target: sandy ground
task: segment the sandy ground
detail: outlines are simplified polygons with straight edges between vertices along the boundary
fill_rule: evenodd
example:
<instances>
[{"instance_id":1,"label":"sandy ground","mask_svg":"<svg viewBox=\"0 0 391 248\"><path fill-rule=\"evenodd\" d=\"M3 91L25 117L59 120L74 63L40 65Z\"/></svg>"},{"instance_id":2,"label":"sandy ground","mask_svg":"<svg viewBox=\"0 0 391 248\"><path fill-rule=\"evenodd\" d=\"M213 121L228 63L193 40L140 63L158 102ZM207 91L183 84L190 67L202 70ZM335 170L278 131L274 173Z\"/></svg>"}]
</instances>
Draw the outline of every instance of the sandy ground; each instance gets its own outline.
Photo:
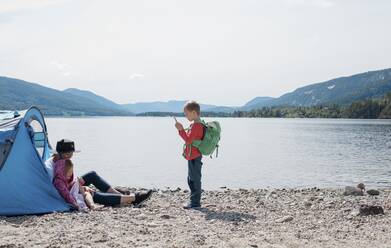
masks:
<instances>
[{"instance_id":1,"label":"sandy ground","mask_svg":"<svg viewBox=\"0 0 391 248\"><path fill-rule=\"evenodd\" d=\"M384 205L391 191L382 190L380 196L343 196L342 191L333 189L275 190L236 190L222 189L218 191L208 191L203 193L203 208L196 210L184 210L180 207L187 200L188 194L185 190L158 190L142 208L125 207L121 208L107 208L87 213L57 213L40 216L0 217L0 247L374 247L391 247L391 209L385 209L385 215L360 216L357 211L361 204Z\"/></svg>"}]
</instances>

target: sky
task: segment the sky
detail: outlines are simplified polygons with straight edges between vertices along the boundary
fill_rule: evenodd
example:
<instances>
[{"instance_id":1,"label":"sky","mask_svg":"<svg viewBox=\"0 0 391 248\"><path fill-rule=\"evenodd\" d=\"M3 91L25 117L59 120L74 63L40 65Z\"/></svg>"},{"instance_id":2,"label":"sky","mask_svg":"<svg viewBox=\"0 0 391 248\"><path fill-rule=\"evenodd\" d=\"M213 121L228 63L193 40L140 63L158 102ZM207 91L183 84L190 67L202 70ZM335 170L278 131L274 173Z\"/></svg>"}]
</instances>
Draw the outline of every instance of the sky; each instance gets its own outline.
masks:
<instances>
[{"instance_id":1,"label":"sky","mask_svg":"<svg viewBox=\"0 0 391 248\"><path fill-rule=\"evenodd\" d=\"M391 67L391 34L390 30L391 16L391 1L387 0L201 0L194 1L182 0L145 0L141 1L125 0L102 1L98 0L0 0L0 75L21 79L57 89L76 88L89 90L120 103L193 99L205 103L232 106L242 105L256 96L271 96L276 97L302 86L348 75Z\"/></svg>"}]
</instances>

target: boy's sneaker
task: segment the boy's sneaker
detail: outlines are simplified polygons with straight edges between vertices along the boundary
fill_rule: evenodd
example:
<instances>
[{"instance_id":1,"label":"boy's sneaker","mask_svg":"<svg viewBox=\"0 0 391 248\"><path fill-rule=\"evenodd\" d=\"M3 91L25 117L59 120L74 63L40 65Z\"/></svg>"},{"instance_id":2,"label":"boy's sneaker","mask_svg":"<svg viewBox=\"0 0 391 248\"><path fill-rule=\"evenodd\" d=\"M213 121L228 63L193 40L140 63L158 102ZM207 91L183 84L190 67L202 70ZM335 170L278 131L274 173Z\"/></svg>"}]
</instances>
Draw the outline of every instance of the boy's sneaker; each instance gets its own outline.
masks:
<instances>
[{"instance_id":1,"label":"boy's sneaker","mask_svg":"<svg viewBox=\"0 0 391 248\"><path fill-rule=\"evenodd\" d=\"M147 200L151 197L153 191L151 190L149 190L145 192L139 192L135 193L135 202L134 200L133 205L138 205Z\"/></svg>"},{"instance_id":2,"label":"boy's sneaker","mask_svg":"<svg viewBox=\"0 0 391 248\"><path fill-rule=\"evenodd\" d=\"M198 209L202 206L200 205L195 205L190 203L185 205L182 207L185 209Z\"/></svg>"}]
</instances>

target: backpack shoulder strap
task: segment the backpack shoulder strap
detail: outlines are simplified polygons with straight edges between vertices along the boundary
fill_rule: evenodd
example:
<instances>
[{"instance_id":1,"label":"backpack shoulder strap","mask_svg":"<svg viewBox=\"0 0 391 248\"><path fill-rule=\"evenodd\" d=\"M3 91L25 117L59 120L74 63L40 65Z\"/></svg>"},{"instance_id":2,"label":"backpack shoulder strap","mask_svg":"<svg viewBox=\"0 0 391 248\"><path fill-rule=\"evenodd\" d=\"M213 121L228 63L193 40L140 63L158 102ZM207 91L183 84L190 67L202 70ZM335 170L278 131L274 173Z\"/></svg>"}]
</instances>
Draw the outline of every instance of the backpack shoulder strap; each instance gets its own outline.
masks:
<instances>
[{"instance_id":1,"label":"backpack shoulder strap","mask_svg":"<svg viewBox=\"0 0 391 248\"><path fill-rule=\"evenodd\" d=\"M200 120L199 124L200 122L203 126L203 134L201 140L203 140L205 136L207 129L207 125L205 121L204 120Z\"/></svg>"}]
</instances>

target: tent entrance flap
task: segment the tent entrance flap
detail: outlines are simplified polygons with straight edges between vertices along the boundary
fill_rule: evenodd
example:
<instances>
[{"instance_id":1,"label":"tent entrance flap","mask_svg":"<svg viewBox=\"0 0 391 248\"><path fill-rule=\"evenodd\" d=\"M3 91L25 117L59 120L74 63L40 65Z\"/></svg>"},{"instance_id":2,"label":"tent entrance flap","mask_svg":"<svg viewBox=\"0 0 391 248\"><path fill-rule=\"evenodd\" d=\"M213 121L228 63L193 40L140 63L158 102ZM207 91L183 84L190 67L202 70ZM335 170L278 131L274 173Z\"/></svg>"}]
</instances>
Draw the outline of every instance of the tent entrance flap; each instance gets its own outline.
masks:
<instances>
[{"instance_id":1,"label":"tent entrance flap","mask_svg":"<svg viewBox=\"0 0 391 248\"><path fill-rule=\"evenodd\" d=\"M45 144L46 136L44 132L34 132L33 137L34 143L36 148L44 148L45 146Z\"/></svg>"}]
</instances>

